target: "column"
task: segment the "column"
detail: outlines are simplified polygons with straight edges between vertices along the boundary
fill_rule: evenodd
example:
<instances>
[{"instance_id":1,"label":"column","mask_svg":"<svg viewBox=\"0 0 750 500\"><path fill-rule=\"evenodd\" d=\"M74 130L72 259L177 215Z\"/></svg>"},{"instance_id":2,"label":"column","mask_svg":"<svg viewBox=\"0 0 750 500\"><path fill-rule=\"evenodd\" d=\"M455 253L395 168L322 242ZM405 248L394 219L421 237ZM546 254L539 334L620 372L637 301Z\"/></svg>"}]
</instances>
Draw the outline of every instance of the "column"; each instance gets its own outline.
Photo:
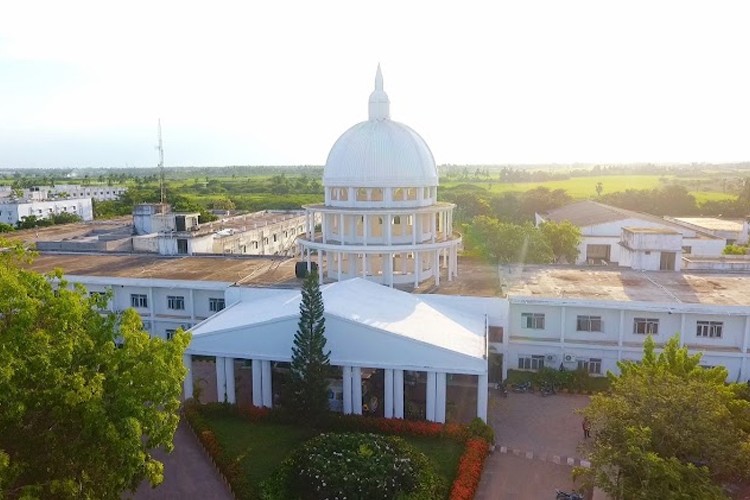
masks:
<instances>
[{"instance_id":1,"label":"column","mask_svg":"<svg viewBox=\"0 0 750 500\"><path fill-rule=\"evenodd\" d=\"M217 400L220 404L226 401L226 377L225 366L226 358L217 356L215 359L216 376L217 390Z\"/></svg>"},{"instance_id":2,"label":"column","mask_svg":"<svg viewBox=\"0 0 750 500\"><path fill-rule=\"evenodd\" d=\"M340 251L336 252L337 270L337 281L341 281L342 269L342 255Z\"/></svg>"},{"instance_id":3,"label":"column","mask_svg":"<svg viewBox=\"0 0 750 500\"><path fill-rule=\"evenodd\" d=\"M323 270L322 253L323 251L319 249L317 254L318 268L318 275L319 285L323 285Z\"/></svg>"},{"instance_id":4,"label":"column","mask_svg":"<svg viewBox=\"0 0 750 500\"><path fill-rule=\"evenodd\" d=\"M439 287L440 281L440 250L435 250L433 254L433 260L434 258L433 266L433 270L435 281L435 285Z\"/></svg>"},{"instance_id":5,"label":"column","mask_svg":"<svg viewBox=\"0 0 750 500\"><path fill-rule=\"evenodd\" d=\"M427 371L426 392L426 420L435 422L436 418L435 410L436 406L436 373L433 371Z\"/></svg>"},{"instance_id":6,"label":"column","mask_svg":"<svg viewBox=\"0 0 750 500\"><path fill-rule=\"evenodd\" d=\"M235 378L234 369L234 358L228 357L230 358L225 358L225 382L227 402L235 405L236 401Z\"/></svg>"},{"instance_id":7,"label":"column","mask_svg":"<svg viewBox=\"0 0 750 500\"><path fill-rule=\"evenodd\" d=\"M394 369L384 369L384 418L393 418L394 414Z\"/></svg>"},{"instance_id":8,"label":"column","mask_svg":"<svg viewBox=\"0 0 750 500\"><path fill-rule=\"evenodd\" d=\"M345 238L344 217L343 213L339 213L339 229L340 245L344 245Z\"/></svg>"},{"instance_id":9,"label":"column","mask_svg":"<svg viewBox=\"0 0 750 500\"><path fill-rule=\"evenodd\" d=\"M415 250L414 255L415 253L415 264L414 269L415 277L414 288L417 288L419 285L421 266L421 253L419 250Z\"/></svg>"},{"instance_id":10,"label":"column","mask_svg":"<svg viewBox=\"0 0 750 500\"><path fill-rule=\"evenodd\" d=\"M343 391L343 414L352 414L352 368L349 366L343 366L342 369Z\"/></svg>"},{"instance_id":11,"label":"column","mask_svg":"<svg viewBox=\"0 0 750 500\"><path fill-rule=\"evenodd\" d=\"M270 408L273 406L272 379L272 374L271 361L263 360L261 366L262 375L261 380L262 406Z\"/></svg>"},{"instance_id":12,"label":"column","mask_svg":"<svg viewBox=\"0 0 750 500\"><path fill-rule=\"evenodd\" d=\"M686 324L686 313L682 312L684 313L681 313L680 324L680 328L679 335L680 333L679 342L680 347L683 347L684 345L685 330Z\"/></svg>"},{"instance_id":13,"label":"column","mask_svg":"<svg viewBox=\"0 0 750 500\"><path fill-rule=\"evenodd\" d=\"M368 254L364 253L362 255L362 277L365 278L367 274L367 255Z\"/></svg>"},{"instance_id":14,"label":"column","mask_svg":"<svg viewBox=\"0 0 750 500\"><path fill-rule=\"evenodd\" d=\"M622 354L623 340L625 328L625 310L620 310L619 326L618 339L618 361L622 360Z\"/></svg>"},{"instance_id":15,"label":"column","mask_svg":"<svg viewBox=\"0 0 750 500\"><path fill-rule=\"evenodd\" d=\"M436 372L436 380L435 421L442 423L444 423L446 419L447 388L446 373L442 372Z\"/></svg>"},{"instance_id":16,"label":"column","mask_svg":"<svg viewBox=\"0 0 750 500\"><path fill-rule=\"evenodd\" d=\"M488 394L488 374L485 373L478 376L477 389L477 417L481 419L487 424Z\"/></svg>"},{"instance_id":17,"label":"column","mask_svg":"<svg viewBox=\"0 0 750 500\"><path fill-rule=\"evenodd\" d=\"M322 237L322 241L324 244L327 243L327 220L328 214L324 212L323 214L322 212L321 225Z\"/></svg>"},{"instance_id":18,"label":"column","mask_svg":"<svg viewBox=\"0 0 750 500\"><path fill-rule=\"evenodd\" d=\"M262 388L262 361L254 358L251 363L252 369L252 405L258 407L263 407Z\"/></svg>"},{"instance_id":19,"label":"column","mask_svg":"<svg viewBox=\"0 0 750 500\"><path fill-rule=\"evenodd\" d=\"M392 233L393 215L387 213L386 218L387 216L388 223L386 229L386 243L389 247L392 243Z\"/></svg>"},{"instance_id":20,"label":"column","mask_svg":"<svg viewBox=\"0 0 750 500\"><path fill-rule=\"evenodd\" d=\"M193 398L193 393L194 385L193 381L192 364L192 356L189 354L183 354L183 364L186 368L187 372L183 381L184 398L185 400Z\"/></svg>"},{"instance_id":21,"label":"column","mask_svg":"<svg viewBox=\"0 0 750 500\"><path fill-rule=\"evenodd\" d=\"M393 372L393 383L394 405L394 418L404 418L404 370L395 369Z\"/></svg>"},{"instance_id":22,"label":"column","mask_svg":"<svg viewBox=\"0 0 750 500\"><path fill-rule=\"evenodd\" d=\"M363 246L367 246L368 241L369 237L368 226L368 219L369 219L368 215L363 215Z\"/></svg>"},{"instance_id":23,"label":"column","mask_svg":"<svg viewBox=\"0 0 750 500\"><path fill-rule=\"evenodd\" d=\"M308 246L306 249L306 261L307 271L308 273L311 272L311 250Z\"/></svg>"},{"instance_id":24,"label":"column","mask_svg":"<svg viewBox=\"0 0 750 500\"><path fill-rule=\"evenodd\" d=\"M417 235L418 217L416 212L411 213L412 223L412 245L416 245L417 239Z\"/></svg>"},{"instance_id":25,"label":"column","mask_svg":"<svg viewBox=\"0 0 750 500\"><path fill-rule=\"evenodd\" d=\"M351 381L352 385L352 411L354 414L361 415L362 413L362 388L361 367L352 367L352 377Z\"/></svg>"}]
</instances>

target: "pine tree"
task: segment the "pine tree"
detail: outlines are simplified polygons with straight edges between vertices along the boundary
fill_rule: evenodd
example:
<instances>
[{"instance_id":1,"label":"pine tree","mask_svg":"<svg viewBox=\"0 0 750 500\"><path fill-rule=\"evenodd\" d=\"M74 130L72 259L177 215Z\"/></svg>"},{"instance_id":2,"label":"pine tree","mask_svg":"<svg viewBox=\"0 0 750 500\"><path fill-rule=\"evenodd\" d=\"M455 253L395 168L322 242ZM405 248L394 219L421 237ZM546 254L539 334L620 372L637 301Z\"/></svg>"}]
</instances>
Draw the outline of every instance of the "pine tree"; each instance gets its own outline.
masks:
<instances>
[{"instance_id":1,"label":"pine tree","mask_svg":"<svg viewBox=\"0 0 750 500\"><path fill-rule=\"evenodd\" d=\"M292 351L292 359L290 373L290 399L287 403L291 411L299 420L314 423L325 414L328 408L327 390L330 365L330 351L325 352L326 340L324 333L325 329L324 306L316 272L311 272L306 276L301 292L300 317Z\"/></svg>"}]
</instances>

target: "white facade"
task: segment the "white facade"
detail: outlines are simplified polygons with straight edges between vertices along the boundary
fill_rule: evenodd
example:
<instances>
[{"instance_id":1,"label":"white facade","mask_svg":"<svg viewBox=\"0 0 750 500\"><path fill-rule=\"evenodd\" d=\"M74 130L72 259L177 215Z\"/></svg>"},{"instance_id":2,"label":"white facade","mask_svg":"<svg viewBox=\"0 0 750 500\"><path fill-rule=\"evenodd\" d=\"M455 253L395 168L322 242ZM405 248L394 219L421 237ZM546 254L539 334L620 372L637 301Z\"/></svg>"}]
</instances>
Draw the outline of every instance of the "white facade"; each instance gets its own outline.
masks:
<instances>
[{"instance_id":1,"label":"white facade","mask_svg":"<svg viewBox=\"0 0 750 500\"><path fill-rule=\"evenodd\" d=\"M359 123L345 132L333 146L327 160L323 177L326 204L306 206L305 234L297 240L310 270L312 262L317 263L321 284L325 279L335 281L360 277L389 286L400 285L417 285L431 278L439 285L441 269L445 269L448 281L457 276L457 250L462 238L453 231L453 204L437 202L438 173L432 154L424 140L409 127L391 120L388 96L384 91L382 75L378 66L374 90L369 99L369 120Z\"/></svg>"},{"instance_id":2,"label":"white facade","mask_svg":"<svg viewBox=\"0 0 750 500\"><path fill-rule=\"evenodd\" d=\"M93 212L92 203L90 198L73 198L57 200L46 200L42 201L30 200L11 200L6 198L0 201L0 222L15 225L25 217L34 216L40 219L48 218L51 216L63 213L68 213L79 216L84 221L88 221L93 220Z\"/></svg>"},{"instance_id":3,"label":"white facade","mask_svg":"<svg viewBox=\"0 0 750 500\"><path fill-rule=\"evenodd\" d=\"M151 334L165 339L178 328L188 329L223 309L227 305L225 293L231 283L224 282L129 278L89 276L65 276L70 283L80 283L91 293L113 293L108 308L113 311L123 311L132 306L141 316L146 330Z\"/></svg>"},{"instance_id":4,"label":"white facade","mask_svg":"<svg viewBox=\"0 0 750 500\"><path fill-rule=\"evenodd\" d=\"M509 369L537 369L540 362L545 366L557 369L562 362L564 369L586 368L594 375L604 375L608 370L618 374L617 360L640 360L646 335L651 334L659 346L678 333L681 345L687 346L692 353L703 352L702 363L707 366L723 365L729 372L728 381L747 381L750 377L748 351L750 339L750 307L700 304L600 301L513 296L508 299L509 313L502 342L491 343L491 351L504 354L504 374Z\"/></svg>"},{"instance_id":5,"label":"white facade","mask_svg":"<svg viewBox=\"0 0 750 500\"><path fill-rule=\"evenodd\" d=\"M117 200L121 196L127 192L128 188L124 186L106 186L100 185L86 186L67 184L60 184L53 187L46 187L40 188L47 191L49 197L57 197L66 196L70 198L92 198L97 201L104 201Z\"/></svg>"}]
</instances>

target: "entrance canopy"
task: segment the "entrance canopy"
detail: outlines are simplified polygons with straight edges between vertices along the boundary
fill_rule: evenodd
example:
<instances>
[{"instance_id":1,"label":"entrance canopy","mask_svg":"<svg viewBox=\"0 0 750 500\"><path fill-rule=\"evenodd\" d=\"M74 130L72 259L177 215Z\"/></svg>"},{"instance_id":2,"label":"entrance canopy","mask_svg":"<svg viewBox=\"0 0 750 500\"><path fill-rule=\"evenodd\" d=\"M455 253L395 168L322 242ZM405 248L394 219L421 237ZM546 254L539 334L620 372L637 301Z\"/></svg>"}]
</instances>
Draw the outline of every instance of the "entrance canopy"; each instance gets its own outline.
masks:
<instances>
[{"instance_id":1,"label":"entrance canopy","mask_svg":"<svg viewBox=\"0 0 750 500\"><path fill-rule=\"evenodd\" d=\"M486 321L484 315L462 311L446 304L423 300L420 296L385 287L360 278L321 286L325 309L327 348L331 350L331 364L343 366L355 366L473 374L483 374L487 372L486 349ZM297 329L301 294L299 290L283 290L266 297L237 302L191 329L193 336L188 354L279 361L290 361L293 338Z\"/></svg>"}]
</instances>

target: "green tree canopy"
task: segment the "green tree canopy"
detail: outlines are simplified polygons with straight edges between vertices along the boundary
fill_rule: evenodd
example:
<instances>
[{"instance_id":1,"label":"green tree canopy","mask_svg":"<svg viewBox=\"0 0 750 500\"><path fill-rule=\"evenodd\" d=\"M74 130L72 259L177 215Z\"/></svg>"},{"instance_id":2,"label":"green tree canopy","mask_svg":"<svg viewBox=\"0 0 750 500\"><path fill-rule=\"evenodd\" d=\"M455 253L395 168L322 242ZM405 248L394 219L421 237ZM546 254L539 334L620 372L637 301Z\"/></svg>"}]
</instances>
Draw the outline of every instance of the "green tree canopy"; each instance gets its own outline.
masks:
<instances>
[{"instance_id":1,"label":"green tree canopy","mask_svg":"<svg viewBox=\"0 0 750 500\"><path fill-rule=\"evenodd\" d=\"M466 232L466 241L469 251L494 263L550 263L554 259L551 247L540 231L530 223L520 224L504 223L494 218L485 216L480 216L473 219Z\"/></svg>"},{"instance_id":2,"label":"green tree canopy","mask_svg":"<svg viewBox=\"0 0 750 500\"><path fill-rule=\"evenodd\" d=\"M290 396L287 404L292 412L300 421L314 423L328 410L327 388L330 365L330 351L326 352L324 306L316 272L309 272L304 280L301 292L300 317L293 343L290 373Z\"/></svg>"},{"instance_id":3,"label":"green tree canopy","mask_svg":"<svg viewBox=\"0 0 750 500\"><path fill-rule=\"evenodd\" d=\"M568 221L564 221L559 223L553 222L547 222L541 225L540 229L543 236L549 244L556 262L560 262L564 261L570 264L574 264L579 254L579 250L578 246L581 241L581 232L579 227Z\"/></svg>"},{"instance_id":4,"label":"green tree canopy","mask_svg":"<svg viewBox=\"0 0 750 500\"><path fill-rule=\"evenodd\" d=\"M591 420L595 438L589 445L591 468L576 471L589 483L600 487L614 499L711 499L724 498L720 482L748 476L750 463L750 402L739 397L740 386L724 384L728 373L724 367L704 368L700 366L701 354L690 355L687 349L679 347L678 336L669 340L660 354L656 354L654 341L650 337L645 341L643 362L622 361L618 363L622 375L611 375L611 392L607 394L593 396L590 404L582 413Z\"/></svg>"},{"instance_id":5,"label":"green tree canopy","mask_svg":"<svg viewBox=\"0 0 750 500\"><path fill-rule=\"evenodd\" d=\"M140 317L131 309L120 315L104 312L109 296L86 295L82 287L71 287L62 279L60 271L45 276L23 268L29 256L17 245L0 252L0 430L0 497L119 499L122 491L135 488L145 478L155 485L162 481L163 465L152 457L151 450L162 446L169 450L178 421L179 398L185 370L182 364L182 355L189 342L189 334L178 332L170 342L151 337L143 331Z\"/></svg>"}]
</instances>

